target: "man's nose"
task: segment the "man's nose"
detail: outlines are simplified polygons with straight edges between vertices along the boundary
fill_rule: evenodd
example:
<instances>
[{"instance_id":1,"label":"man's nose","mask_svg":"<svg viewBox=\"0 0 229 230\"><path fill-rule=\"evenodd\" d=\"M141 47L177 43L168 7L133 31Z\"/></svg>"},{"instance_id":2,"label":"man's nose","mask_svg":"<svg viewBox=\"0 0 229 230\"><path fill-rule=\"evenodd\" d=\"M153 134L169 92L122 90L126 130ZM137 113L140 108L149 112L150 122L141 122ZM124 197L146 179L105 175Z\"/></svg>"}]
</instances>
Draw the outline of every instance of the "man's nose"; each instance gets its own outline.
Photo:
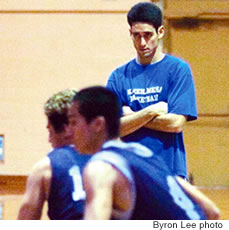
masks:
<instances>
[{"instance_id":1,"label":"man's nose","mask_svg":"<svg viewBox=\"0 0 229 230\"><path fill-rule=\"evenodd\" d=\"M142 46L146 45L146 41L144 37L145 36L141 36L140 41L140 45Z\"/></svg>"}]
</instances>

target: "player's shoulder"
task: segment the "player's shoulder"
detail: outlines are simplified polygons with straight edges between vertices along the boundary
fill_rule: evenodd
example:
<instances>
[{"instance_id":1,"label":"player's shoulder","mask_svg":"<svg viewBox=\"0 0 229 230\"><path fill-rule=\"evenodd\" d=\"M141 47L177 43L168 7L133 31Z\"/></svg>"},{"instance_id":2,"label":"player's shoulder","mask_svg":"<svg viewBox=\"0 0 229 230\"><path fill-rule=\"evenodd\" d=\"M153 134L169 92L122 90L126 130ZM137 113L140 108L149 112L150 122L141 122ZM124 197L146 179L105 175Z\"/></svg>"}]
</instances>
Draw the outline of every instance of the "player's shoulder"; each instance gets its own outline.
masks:
<instances>
[{"instance_id":1,"label":"player's shoulder","mask_svg":"<svg viewBox=\"0 0 229 230\"><path fill-rule=\"evenodd\" d=\"M62 147L56 148L52 150L52 151L47 154L48 158L50 158L52 165L54 161L55 163L56 164L61 165L61 163L68 161L72 161L77 158L80 157L78 153L74 148L73 146L64 146Z\"/></svg>"},{"instance_id":2,"label":"player's shoulder","mask_svg":"<svg viewBox=\"0 0 229 230\"><path fill-rule=\"evenodd\" d=\"M109 162L104 161L99 158L92 158L88 163L86 167L85 168L87 169L88 173L92 173L92 174L96 172L96 174L102 174L107 171L111 169L111 167L109 163ZM100 155L99 153L98 156Z\"/></svg>"},{"instance_id":3,"label":"player's shoulder","mask_svg":"<svg viewBox=\"0 0 229 230\"><path fill-rule=\"evenodd\" d=\"M142 156L140 157L150 158L155 154L152 151L152 150L145 146L137 142L130 142L126 144L126 149L130 151L131 151L137 155Z\"/></svg>"},{"instance_id":4,"label":"player's shoulder","mask_svg":"<svg viewBox=\"0 0 229 230\"><path fill-rule=\"evenodd\" d=\"M120 74L124 74L125 75L126 70L135 66L137 66L136 61L136 59L132 59L119 66L115 69L114 70L112 73L112 75L114 75L123 76Z\"/></svg>"},{"instance_id":5,"label":"player's shoulder","mask_svg":"<svg viewBox=\"0 0 229 230\"><path fill-rule=\"evenodd\" d=\"M60 148L55 148L51 151L48 153L48 156L56 154L70 153L69 152L73 153L77 153L77 152L74 148L74 146L70 145L65 145L67 146L58 147Z\"/></svg>"},{"instance_id":6,"label":"player's shoulder","mask_svg":"<svg viewBox=\"0 0 229 230\"><path fill-rule=\"evenodd\" d=\"M185 60L180 57L168 54L166 54L164 58L164 62L163 62L164 64L169 66L169 65L178 67L183 68L189 68L189 63Z\"/></svg>"},{"instance_id":7,"label":"player's shoulder","mask_svg":"<svg viewBox=\"0 0 229 230\"><path fill-rule=\"evenodd\" d=\"M149 148L145 146L140 143L136 142L128 142L128 143L121 141L117 141L115 144L111 143L111 145L113 144L114 146L122 152L122 151L126 151L131 152L142 157L151 157L155 154Z\"/></svg>"},{"instance_id":8,"label":"player's shoulder","mask_svg":"<svg viewBox=\"0 0 229 230\"><path fill-rule=\"evenodd\" d=\"M109 181L111 182L114 181L117 176L117 172L112 166L112 165L106 162L102 161L90 161L86 166L84 170L83 175L84 181L90 181L90 183L96 183L98 177L100 182L102 178L103 183L104 182Z\"/></svg>"},{"instance_id":9,"label":"player's shoulder","mask_svg":"<svg viewBox=\"0 0 229 230\"><path fill-rule=\"evenodd\" d=\"M35 164L34 165L31 170L27 180L27 184L26 186L28 190L33 189L34 189L42 193L44 192L46 199L48 198L49 188L52 176L52 171L50 161L50 160L47 156L43 158Z\"/></svg>"},{"instance_id":10,"label":"player's shoulder","mask_svg":"<svg viewBox=\"0 0 229 230\"><path fill-rule=\"evenodd\" d=\"M50 175L51 177L51 170L52 172L51 167L50 160L47 156L41 159L41 160L34 164L30 172L30 177L36 178L38 179L42 179L43 177L47 177L47 175Z\"/></svg>"}]
</instances>

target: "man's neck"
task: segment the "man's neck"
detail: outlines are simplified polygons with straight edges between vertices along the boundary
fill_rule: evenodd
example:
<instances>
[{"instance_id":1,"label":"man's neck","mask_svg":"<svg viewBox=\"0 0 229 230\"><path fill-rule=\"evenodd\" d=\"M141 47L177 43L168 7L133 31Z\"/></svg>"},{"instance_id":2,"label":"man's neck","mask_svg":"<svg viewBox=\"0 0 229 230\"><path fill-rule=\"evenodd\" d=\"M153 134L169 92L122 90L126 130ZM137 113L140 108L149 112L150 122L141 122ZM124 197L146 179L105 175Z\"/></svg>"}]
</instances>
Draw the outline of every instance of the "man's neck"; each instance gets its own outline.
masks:
<instances>
[{"instance_id":1,"label":"man's neck","mask_svg":"<svg viewBox=\"0 0 229 230\"><path fill-rule=\"evenodd\" d=\"M137 55L137 60L139 64L144 65L148 65L156 63L160 61L164 58L165 54L163 52L159 51L156 53L154 53L156 54L152 57L142 59L138 56Z\"/></svg>"},{"instance_id":2,"label":"man's neck","mask_svg":"<svg viewBox=\"0 0 229 230\"><path fill-rule=\"evenodd\" d=\"M95 154L101 150L104 145L105 144L111 142L115 142L113 141L118 142L120 142L121 141L119 137L111 139L105 139L99 143L98 141L96 145L92 145L94 146L89 150L88 148L87 154L93 155L94 154Z\"/></svg>"},{"instance_id":3,"label":"man's neck","mask_svg":"<svg viewBox=\"0 0 229 230\"><path fill-rule=\"evenodd\" d=\"M60 143L59 143L54 147L57 148L62 148L63 147L72 145L72 142L70 141L64 141Z\"/></svg>"}]
</instances>

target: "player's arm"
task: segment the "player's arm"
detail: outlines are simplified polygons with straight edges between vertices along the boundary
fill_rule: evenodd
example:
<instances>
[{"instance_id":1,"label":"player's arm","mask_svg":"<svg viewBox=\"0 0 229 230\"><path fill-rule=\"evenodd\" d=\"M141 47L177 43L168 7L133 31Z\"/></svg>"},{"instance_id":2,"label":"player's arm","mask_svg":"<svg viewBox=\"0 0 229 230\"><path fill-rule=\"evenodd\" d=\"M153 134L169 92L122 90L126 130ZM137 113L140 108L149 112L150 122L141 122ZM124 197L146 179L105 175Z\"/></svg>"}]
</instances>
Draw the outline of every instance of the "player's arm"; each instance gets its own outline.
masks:
<instances>
[{"instance_id":1,"label":"player's arm","mask_svg":"<svg viewBox=\"0 0 229 230\"><path fill-rule=\"evenodd\" d=\"M25 194L24 194L21 206L20 207L17 219L22 220L37 220L41 218L42 211L44 203L47 198L47 193L46 189L47 181L47 176L50 180L51 176L50 177L51 173L50 165L47 157L43 159L34 166L29 176L27 181Z\"/></svg>"},{"instance_id":2,"label":"player's arm","mask_svg":"<svg viewBox=\"0 0 229 230\"><path fill-rule=\"evenodd\" d=\"M147 128L159 131L166 132L174 133L178 133L182 132L187 120L187 116L175 114L173 113L170 113L166 114L162 114L156 117L145 125Z\"/></svg>"},{"instance_id":3,"label":"player's arm","mask_svg":"<svg viewBox=\"0 0 229 230\"><path fill-rule=\"evenodd\" d=\"M174 73L172 78L168 96L168 103L170 108L169 113L158 116L147 124L146 127L155 130L164 132L177 133L182 132L187 120L188 120L188 115L190 120L194 119L197 115L196 103L194 85L192 74L191 70L188 64L184 64L178 67ZM183 114L177 113L171 113L170 111L178 111L176 110L182 111Z\"/></svg>"},{"instance_id":4,"label":"player's arm","mask_svg":"<svg viewBox=\"0 0 229 230\"><path fill-rule=\"evenodd\" d=\"M120 136L122 137L132 133L144 126L152 120L156 118L158 116L162 114L166 114L167 112L167 103L163 102L159 102L159 103L154 104L147 107L141 110L136 112L132 111L129 107L125 106L123 108L123 118L122 116L121 121Z\"/></svg>"},{"instance_id":5,"label":"player's arm","mask_svg":"<svg viewBox=\"0 0 229 230\"><path fill-rule=\"evenodd\" d=\"M110 165L101 161L93 161L88 164L85 169L83 174L83 178L84 186L86 193L86 205L84 215L84 219L93 220L108 220L111 218L113 205L113 189L114 183L116 179L117 174L115 169Z\"/></svg>"},{"instance_id":6,"label":"player's arm","mask_svg":"<svg viewBox=\"0 0 229 230\"><path fill-rule=\"evenodd\" d=\"M216 220L220 218L220 211L214 203L206 196L205 195L183 179L179 177L176 177L176 178L185 191L201 206L204 211L206 215L209 220Z\"/></svg>"}]
</instances>

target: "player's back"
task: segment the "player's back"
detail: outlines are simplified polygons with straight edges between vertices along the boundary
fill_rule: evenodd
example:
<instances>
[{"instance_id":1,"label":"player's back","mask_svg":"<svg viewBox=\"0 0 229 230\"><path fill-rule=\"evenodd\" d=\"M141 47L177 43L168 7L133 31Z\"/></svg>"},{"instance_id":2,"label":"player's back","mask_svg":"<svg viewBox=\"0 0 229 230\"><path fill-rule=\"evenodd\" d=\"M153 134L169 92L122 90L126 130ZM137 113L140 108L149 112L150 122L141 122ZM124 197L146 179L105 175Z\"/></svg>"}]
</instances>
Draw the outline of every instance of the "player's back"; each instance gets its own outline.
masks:
<instances>
[{"instance_id":1,"label":"player's back","mask_svg":"<svg viewBox=\"0 0 229 230\"><path fill-rule=\"evenodd\" d=\"M134 208L130 217L130 219L136 219L141 220L145 219L149 220L156 219L206 219L204 212L199 206L182 188L178 183L175 178L170 172L165 165L162 165L162 161L157 156L153 156L151 151L143 146L136 143L127 143L108 142L104 146L100 154L96 158L109 162L124 174L127 169L123 169L123 163L118 163L125 159L130 170L135 184L135 195L136 199ZM119 154L121 160L111 160L115 158Z\"/></svg>"},{"instance_id":2,"label":"player's back","mask_svg":"<svg viewBox=\"0 0 229 230\"><path fill-rule=\"evenodd\" d=\"M48 215L50 219L61 220L71 220L82 219L85 202L85 192L83 189L82 176L82 171L88 160L89 160L90 156L86 155L81 155L76 152L71 146L67 146L60 148L58 148L49 153L48 156L50 160L52 169L52 177L50 187L48 203Z\"/></svg>"}]
</instances>

